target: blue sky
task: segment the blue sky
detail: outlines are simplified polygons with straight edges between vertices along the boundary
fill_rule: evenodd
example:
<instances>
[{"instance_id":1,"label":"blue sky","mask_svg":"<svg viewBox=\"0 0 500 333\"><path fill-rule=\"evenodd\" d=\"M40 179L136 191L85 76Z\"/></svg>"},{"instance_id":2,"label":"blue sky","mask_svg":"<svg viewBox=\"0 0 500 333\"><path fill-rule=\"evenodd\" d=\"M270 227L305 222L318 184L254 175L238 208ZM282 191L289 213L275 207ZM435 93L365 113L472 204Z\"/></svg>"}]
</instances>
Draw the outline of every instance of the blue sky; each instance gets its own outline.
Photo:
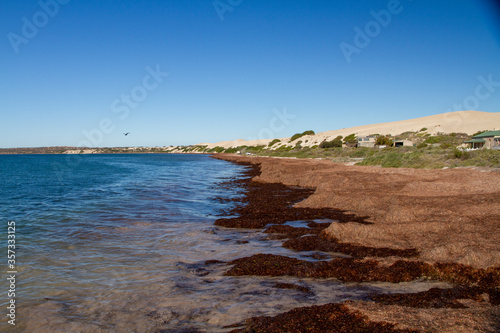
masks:
<instances>
[{"instance_id":1,"label":"blue sky","mask_svg":"<svg viewBox=\"0 0 500 333\"><path fill-rule=\"evenodd\" d=\"M115 146L151 146L178 145L272 136L281 137L311 129L318 132L354 126L414 118L473 107L479 111L500 112L500 15L492 0L392 0L388 1L318 0L183 0L104 1L100 0L5 0L0 6L0 87L2 94L0 121L0 147L22 147L68 145ZM290 116L280 119L284 112Z\"/></svg>"}]
</instances>

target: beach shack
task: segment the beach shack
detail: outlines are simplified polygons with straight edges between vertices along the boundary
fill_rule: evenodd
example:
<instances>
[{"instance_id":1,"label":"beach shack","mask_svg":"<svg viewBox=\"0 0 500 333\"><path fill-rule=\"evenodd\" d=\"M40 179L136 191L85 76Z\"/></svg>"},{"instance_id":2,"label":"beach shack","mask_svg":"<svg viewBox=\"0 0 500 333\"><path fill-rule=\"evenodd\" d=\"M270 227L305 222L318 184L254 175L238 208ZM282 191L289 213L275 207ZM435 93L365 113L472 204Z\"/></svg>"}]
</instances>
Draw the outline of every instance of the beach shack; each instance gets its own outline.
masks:
<instances>
[{"instance_id":1,"label":"beach shack","mask_svg":"<svg viewBox=\"0 0 500 333\"><path fill-rule=\"evenodd\" d=\"M410 146L414 146L414 145L413 141L409 140L397 140L395 141L394 142L394 146L397 147Z\"/></svg>"},{"instance_id":2,"label":"beach shack","mask_svg":"<svg viewBox=\"0 0 500 333\"><path fill-rule=\"evenodd\" d=\"M375 147L376 137L374 136L360 136L362 137L358 137L357 147L367 147L371 148Z\"/></svg>"},{"instance_id":3,"label":"beach shack","mask_svg":"<svg viewBox=\"0 0 500 333\"><path fill-rule=\"evenodd\" d=\"M489 149L499 149L495 147L500 147L500 130L496 130L494 131L489 131L479 134L475 136L470 140L464 142L467 146L467 148L472 149L480 149L484 148Z\"/></svg>"}]
</instances>

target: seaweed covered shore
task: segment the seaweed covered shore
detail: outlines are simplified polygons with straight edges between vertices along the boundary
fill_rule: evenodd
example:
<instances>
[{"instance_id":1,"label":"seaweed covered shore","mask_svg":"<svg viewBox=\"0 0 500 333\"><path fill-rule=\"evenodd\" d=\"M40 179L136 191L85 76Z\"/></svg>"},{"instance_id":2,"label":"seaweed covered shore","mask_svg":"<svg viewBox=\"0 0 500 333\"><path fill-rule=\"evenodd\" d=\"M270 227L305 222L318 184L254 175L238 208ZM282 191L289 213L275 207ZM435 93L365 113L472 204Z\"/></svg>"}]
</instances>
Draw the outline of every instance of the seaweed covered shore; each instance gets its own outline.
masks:
<instances>
[{"instance_id":1,"label":"seaweed covered shore","mask_svg":"<svg viewBox=\"0 0 500 333\"><path fill-rule=\"evenodd\" d=\"M236 199L237 205L226 214L232 217L217 219L216 225L231 228L264 229L269 236L283 240L283 247L297 251L313 251L317 261L309 261L269 254L259 254L230 261L226 272L227 276L293 276L303 278L334 278L343 282L361 282L378 281L396 283L427 279L443 281L453 284L451 288L433 288L425 292L387 295L375 294L362 301L351 301L298 308L274 317L255 317L232 326L234 332L457 332L497 332L500 328L500 265L468 265L460 262L460 257L453 257L449 260L430 260L428 256L422 256L428 249L424 247L403 247L404 243L394 240L394 247L386 240L377 244L373 239L366 242L348 242L344 233L335 234L339 230L369 228L374 232L386 221L381 214L368 215L370 209L354 209L338 204L338 192L325 193L328 188L327 179L329 170L333 182L338 182L342 171L348 174L359 170L346 169L324 161L298 161L279 159L245 157L232 155L217 155L214 157L249 166L246 174L247 178L234 181L246 189L245 198ZM404 191L404 187L397 174L392 176L383 173L384 182L377 178L376 171L371 175L374 179L368 178L365 170L361 177L368 181L353 184L354 189L362 186L371 191L369 181L381 185L380 191L392 187ZM477 221L493 224L489 219L497 215L493 212L492 216L478 214ZM283 284L275 287L301 290L301 286ZM307 225L298 227L287 224L292 221L304 221ZM313 197L319 193L319 197L330 198L321 204ZM412 225L412 220L403 218L405 226ZM334 222L317 222L325 218ZM377 199L383 201L386 196L380 195ZM320 170L319 175L309 171ZM481 238L472 241L481 243Z\"/></svg>"}]
</instances>

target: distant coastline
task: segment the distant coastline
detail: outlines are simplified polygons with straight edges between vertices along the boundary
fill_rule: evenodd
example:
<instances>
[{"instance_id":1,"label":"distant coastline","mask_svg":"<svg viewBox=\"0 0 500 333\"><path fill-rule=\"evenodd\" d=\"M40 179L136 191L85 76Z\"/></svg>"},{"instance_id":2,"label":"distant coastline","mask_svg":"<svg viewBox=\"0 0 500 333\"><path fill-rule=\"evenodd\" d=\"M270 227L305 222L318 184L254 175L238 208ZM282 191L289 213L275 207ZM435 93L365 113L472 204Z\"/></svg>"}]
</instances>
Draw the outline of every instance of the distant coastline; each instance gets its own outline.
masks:
<instances>
[{"instance_id":1,"label":"distant coastline","mask_svg":"<svg viewBox=\"0 0 500 333\"><path fill-rule=\"evenodd\" d=\"M497 127L500 122L500 112L457 111L413 119L347 128L319 133L309 130L284 138L227 141L215 143L203 143L192 145L141 147L85 147L65 146L43 147L1 148L0 155L11 154L147 154L155 153L188 154L211 154L226 153L242 155L320 159L325 159L340 163L364 165L379 165L383 167L436 169L462 167L500 168L500 132ZM486 141L481 135L491 134Z\"/></svg>"},{"instance_id":2,"label":"distant coastline","mask_svg":"<svg viewBox=\"0 0 500 333\"><path fill-rule=\"evenodd\" d=\"M34 147L12 148L0 148L0 155L36 154L113 154L144 154L159 153L182 154L209 154L195 149L190 146L186 147L182 146L178 147L102 147L95 148L63 146L54 146L52 147Z\"/></svg>"}]
</instances>

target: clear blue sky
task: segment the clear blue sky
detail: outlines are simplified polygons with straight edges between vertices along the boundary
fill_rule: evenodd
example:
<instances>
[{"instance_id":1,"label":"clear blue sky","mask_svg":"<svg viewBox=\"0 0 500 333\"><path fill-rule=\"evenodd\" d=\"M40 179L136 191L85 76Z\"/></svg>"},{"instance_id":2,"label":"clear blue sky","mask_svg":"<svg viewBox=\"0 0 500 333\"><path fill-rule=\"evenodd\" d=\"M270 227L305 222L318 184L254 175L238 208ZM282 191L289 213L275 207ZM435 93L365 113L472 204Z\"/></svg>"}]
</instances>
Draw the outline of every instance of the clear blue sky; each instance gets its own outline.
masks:
<instances>
[{"instance_id":1,"label":"clear blue sky","mask_svg":"<svg viewBox=\"0 0 500 333\"><path fill-rule=\"evenodd\" d=\"M0 6L0 70L1 80L0 147L79 145L87 141L102 146L154 146L190 144L266 136L271 132L278 138L311 129L317 132L367 124L407 119L473 107L479 111L500 112L500 16L492 0L406 0L396 1L314 0L143 0L139 1L67 0L5 0ZM285 110L296 117L284 122L276 118L275 112ZM480 79L494 81L486 87ZM156 78L149 73L159 70ZM371 12L380 16L378 22Z\"/></svg>"}]
</instances>

